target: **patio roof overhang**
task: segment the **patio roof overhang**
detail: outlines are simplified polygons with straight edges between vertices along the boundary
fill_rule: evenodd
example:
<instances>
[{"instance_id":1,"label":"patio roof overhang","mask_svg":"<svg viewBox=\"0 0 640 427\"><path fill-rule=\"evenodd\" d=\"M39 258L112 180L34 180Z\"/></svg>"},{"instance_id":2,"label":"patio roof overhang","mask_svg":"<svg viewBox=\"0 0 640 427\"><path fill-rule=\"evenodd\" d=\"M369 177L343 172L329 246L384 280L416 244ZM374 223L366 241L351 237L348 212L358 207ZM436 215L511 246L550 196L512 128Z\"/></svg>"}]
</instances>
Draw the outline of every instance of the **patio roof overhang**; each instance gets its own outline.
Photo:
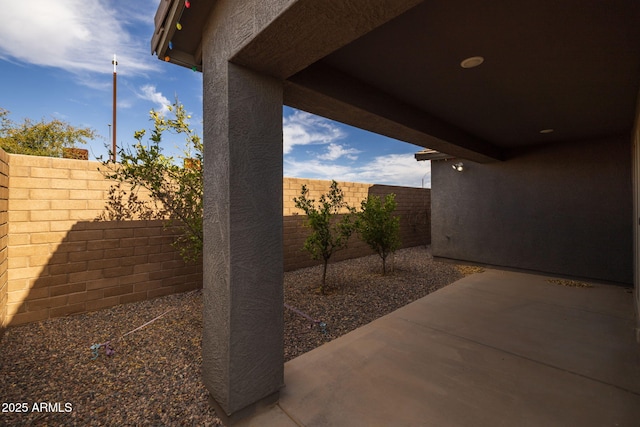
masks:
<instances>
[{"instance_id":1,"label":"patio roof overhang","mask_svg":"<svg viewBox=\"0 0 640 427\"><path fill-rule=\"evenodd\" d=\"M231 61L285 80L285 104L457 157L483 162L505 159L514 148L627 134L632 128L640 78L640 5L636 0L599 1L595 0L542 1L516 4L507 0L479 4L468 0L435 1L368 2L349 0L350 7L318 6L306 1L292 1L252 39L238 49ZM208 18L215 10L216 1L192 1L187 10L184 0L162 0L156 15L156 27L150 48L160 59L202 71L201 33ZM317 24L305 29L294 25L296 19L317 12ZM485 62L475 68L463 68L462 61L473 56L482 56ZM344 14L357 8L376 11L375 19L361 19L362 14Z\"/></svg>"},{"instance_id":2,"label":"patio roof overhang","mask_svg":"<svg viewBox=\"0 0 640 427\"><path fill-rule=\"evenodd\" d=\"M259 402L273 404L282 385L282 256L278 248L282 248L282 103L459 158L479 162L494 162L531 147L574 141L601 145L589 159L608 151L608 136L632 134L640 77L640 1L634 0L541 0L534 2L451 0L226 0L204 1L162 0L151 48L164 60L203 71L206 152L216 160L205 172L205 231L204 289L206 293L203 347L203 379L215 402L229 417L241 416ZM510 168L513 163L469 168L470 171ZM507 214L520 218L519 205ZM518 222L512 229L526 228L527 223ZM541 186L533 173L527 180ZM567 214L560 227L573 219ZM472 57L478 67L468 67ZM496 181L490 173L486 182Z\"/></svg>"},{"instance_id":3,"label":"patio roof overhang","mask_svg":"<svg viewBox=\"0 0 640 427\"><path fill-rule=\"evenodd\" d=\"M201 33L215 1L161 0L154 18L155 29L151 42L151 53L157 55L159 59L202 72L202 47Z\"/></svg>"}]
</instances>

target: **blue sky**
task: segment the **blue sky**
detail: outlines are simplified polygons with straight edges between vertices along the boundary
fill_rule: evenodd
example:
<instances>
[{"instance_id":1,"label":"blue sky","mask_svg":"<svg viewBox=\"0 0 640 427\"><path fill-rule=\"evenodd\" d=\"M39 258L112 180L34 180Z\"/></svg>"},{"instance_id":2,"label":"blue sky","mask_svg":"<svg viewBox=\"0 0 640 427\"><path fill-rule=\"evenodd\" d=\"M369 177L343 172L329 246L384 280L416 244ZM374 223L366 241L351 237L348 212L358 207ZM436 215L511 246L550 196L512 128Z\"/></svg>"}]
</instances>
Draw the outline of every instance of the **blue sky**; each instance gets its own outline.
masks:
<instances>
[{"instance_id":1,"label":"blue sky","mask_svg":"<svg viewBox=\"0 0 640 427\"><path fill-rule=\"evenodd\" d=\"M24 118L50 120L54 118L66 121L74 125L93 129L101 136L88 144L91 158L107 155L109 141L109 126L112 120L112 56L118 54L117 141L120 146L132 143L134 131L150 128L149 113L151 109L162 110L177 97L192 116L191 126L202 135L202 75L185 68L163 62L150 54L150 40L154 30L153 19L159 0L0 0L3 18L0 33L0 107L10 111L11 120L21 122ZM422 147L393 140L285 106L283 113L283 160L285 176L397 185L430 187L430 162L417 162L412 155ZM168 154L180 152L181 140L167 140L165 149Z\"/></svg>"}]
</instances>

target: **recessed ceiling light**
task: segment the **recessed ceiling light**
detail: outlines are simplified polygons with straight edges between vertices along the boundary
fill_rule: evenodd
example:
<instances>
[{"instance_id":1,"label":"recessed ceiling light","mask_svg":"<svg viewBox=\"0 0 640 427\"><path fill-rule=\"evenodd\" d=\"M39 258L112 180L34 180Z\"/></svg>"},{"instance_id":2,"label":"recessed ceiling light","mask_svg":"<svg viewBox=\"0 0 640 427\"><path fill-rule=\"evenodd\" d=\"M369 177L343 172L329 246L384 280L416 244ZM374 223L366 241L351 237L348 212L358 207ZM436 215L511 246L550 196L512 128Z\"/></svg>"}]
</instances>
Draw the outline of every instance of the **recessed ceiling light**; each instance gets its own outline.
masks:
<instances>
[{"instance_id":1,"label":"recessed ceiling light","mask_svg":"<svg viewBox=\"0 0 640 427\"><path fill-rule=\"evenodd\" d=\"M472 68L476 67L480 65L484 62L484 58L480 56L473 56L475 57L470 57L463 60L459 65L463 68Z\"/></svg>"},{"instance_id":2,"label":"recessed ceiling light","mask_svg":"<svg viewBox=\"0 0 640 427\"><path fill-rule=\"evenodd\" d=\"M539 131L539 133L544 134L549 134L554 132L554 129L548 128L550 129L544 129Z\"/></svg>"}]
</instances>

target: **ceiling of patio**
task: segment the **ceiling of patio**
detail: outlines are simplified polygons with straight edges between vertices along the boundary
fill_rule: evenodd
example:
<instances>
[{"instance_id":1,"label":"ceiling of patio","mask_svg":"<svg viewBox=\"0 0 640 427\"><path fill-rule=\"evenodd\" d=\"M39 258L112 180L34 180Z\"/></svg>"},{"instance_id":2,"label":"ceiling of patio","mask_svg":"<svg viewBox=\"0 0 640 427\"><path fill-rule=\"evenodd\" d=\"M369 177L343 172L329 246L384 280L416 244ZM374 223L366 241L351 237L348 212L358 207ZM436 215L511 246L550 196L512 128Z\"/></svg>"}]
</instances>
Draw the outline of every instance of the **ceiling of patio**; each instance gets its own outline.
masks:
<instances>
[{"instance_id":1,"label":"ceiling of patio","mask_svg":"<svg viewBox=\"0 0 640 427\"><path fill-rule=\"evenodd\" d=\"M476 0L428 0L349 43L345 34L345 45L319 60L304 61L323 49L305 46L315 37L324 40L319 31L329 31L341 38L344 19L334 28L307 28L308 34L300 35L295 23L279 22L279 45L265 35L250 54L232 60L285 80L284 100L286 104L375 132L453 155L479 161L489 161L508 157L510 150L540 144L603 138L628 134L632 128L640 85L640 0L541 0L526 2L507 0L480 2ZM202 65L201 30L215 2L194 2L189 13L182 16L184 1L166 0L159 5L152 48L164 60L169 40L173 40L170 62L199 69ZM302 67L283 73L268 63L273 58L285 58L285 63L305 63ZM461 68L461 60L480 55L485 61L476 68ZM180 18L187 30L176 31L175 26ZM294 20L303 15L290 14ZM549 133L539 133L546 129L554 129Z\"/></svg>"},{"instance_id":2,"label":"ceiling of patio","mask_svg":"<svg viewBox=\"0 0 640 427\"><path fill-rule=\"evenodd\" d=\"M533 2L448 0L444 1L427 1L331 54L289 79L302 85L321 86L316 76L326 75L324 84L339 86L339 80L371 89L388 99L423 113L424 121L436 121L438 127L448 127L484 144L486 155L494 148L500 150L554 142L600 138L629 133L633 124L640 79L640 3L636 0L541 0ZM485 59L479 67L466 69L460 66L461 60L480 55ZM545 129L554 129L552 133L539 133Z\"/></svg>"}]
</instances>

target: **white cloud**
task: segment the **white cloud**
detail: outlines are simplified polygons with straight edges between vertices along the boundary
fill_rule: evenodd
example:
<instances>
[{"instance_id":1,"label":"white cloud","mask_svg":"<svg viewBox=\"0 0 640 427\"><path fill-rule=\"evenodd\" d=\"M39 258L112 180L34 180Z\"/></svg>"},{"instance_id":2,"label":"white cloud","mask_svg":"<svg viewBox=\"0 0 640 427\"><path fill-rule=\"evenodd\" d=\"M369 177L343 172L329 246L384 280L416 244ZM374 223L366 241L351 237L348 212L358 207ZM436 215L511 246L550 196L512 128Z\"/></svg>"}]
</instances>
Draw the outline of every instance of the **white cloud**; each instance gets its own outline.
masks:
<instances>
[{"instance_id":1,"label":"white cloud","mask_svg":"<svg viewBox=\"0 0 640 427\"><path fill-rule=\"evenodd\" d=\"M346 136L340 127L328 120L296 109L293 114L283 118L283 154L289 154L295 145L325 144L329 144Z\"/></svg>"},{"instance_id":2,"label":"white cloud","mask_svg":"<svg viewBox=\"0 0 640 427\"><path fill-rule=\"evenodd\" d=\"M117 103L117 107L123 109L129 109L133 107L134 106L133 102L129 99L125 99L121 100L118 100Z\"/></svg>"},{"instance_id":3,"label":"white cloud","mask_svg":"<svg viewBox=\"0 0 640 427\"><path fill-rule=\"evenodd\" d=\"M284 168L283 176L305 178L322 179L327 180L334 179L338 180L352 170L347 165L330 164L321 162L317 160L301 161L295 160L291 158L285 158L283 166Z\"/></svg>"},{"instance_id":4,"label":"white cloud","mask_svg":"<svg viewBox=\"0 0 640 427\"><path fill-rule=\"evenodd\" d=\"M375 157L368 162L360 160L357 155L363 151L337 142L347 136L341 125L321 117L297 110L292 110L295 112L283 118L283 149L284 175L294 177L369 183L419 187L423 185L429 188L431 183L429 162L419 162L415 160L414 153L400 154L391 154ZM306 154L305 158L295 158L291 152L296 145L326 145L326 151L319 155ZM338 163L338 159L348 159L348 163Z\"/></svg>"},{"instance_id":5,"label":"white cloud","mask_svg":"<svg viewBox=\"0 0 640 427\"><path fill-rule=\"evenodd\" d=\"M162 93L157 91L155 86L151 85L145 85L141 87L141 92L138 96L143 99L153 102L156 106L156 110L160 112L161 114L165 114L169 111L168 108L171 104L171 103Z\"/></svg>"},{"instance_id":6,"label":"white cloud","mask_svg":"<svg viewBox=\"0 0 640 427\"><path fill-rule=\"evenodd\" d=\"M358 160L356 155L362 151L352 148L345 148L341 145L333 143L330 143L325 154L318 156L318 159L322 160L326 160L333 161L338 159L344 156L350 160Z\"/></svg>"},{"instance_id":7,"label":"white cloud","mask_svg":"<svg viewBox=\"0 0 640 427\"><path fill-rule=\"evenodd\" d=\"M316 159L309 161L298 161L285 156L284 163L284 175L286 176L329 180L334 179L340 181L420 187L424 183L424 187L431 187L430 162L417 162L411 152L407 154L393 154L375 157L372 161L360 165L356 167L326 163Z\"/></svg>"},{"instance_id":8,"label":"white cloud","mask_svg":"<svg viewBox=\"0 0 640 427\"><path fill-rule=\"evenodd\" d=\"M112 73L111 61L115 52L118 56L118 74L129 75L139 75L158 67L149 53L149 34L134 37L128 28L152 28L154 8L144 15L134 15L126 9L119 11L114 9L113 2L101 0L23 0L19 1L2 1L2 25L0 25L0 59L58 68L77 74L82 80L87 79L86 73ZM127 7L132 8L140 7L151 8L157 1L146 1L143 6L135 2L129 2Z\"/></svg>"},{"instance_id":9,"label":"white cloud","mask_svg":"<svg viewBox=\"0 0 640 427\"><path fill-rule=\"evenodd\" d=\"M428 173L427 177L425 177L425 187L427 179L430 187L430 164L426 162L420 162L416 161L413 152L406 154L394 154L376 157L369 163L356 170L354 174L362 181L383 184L421 186L421 181L424 175Z\"/></svg>"}]
</instances>

